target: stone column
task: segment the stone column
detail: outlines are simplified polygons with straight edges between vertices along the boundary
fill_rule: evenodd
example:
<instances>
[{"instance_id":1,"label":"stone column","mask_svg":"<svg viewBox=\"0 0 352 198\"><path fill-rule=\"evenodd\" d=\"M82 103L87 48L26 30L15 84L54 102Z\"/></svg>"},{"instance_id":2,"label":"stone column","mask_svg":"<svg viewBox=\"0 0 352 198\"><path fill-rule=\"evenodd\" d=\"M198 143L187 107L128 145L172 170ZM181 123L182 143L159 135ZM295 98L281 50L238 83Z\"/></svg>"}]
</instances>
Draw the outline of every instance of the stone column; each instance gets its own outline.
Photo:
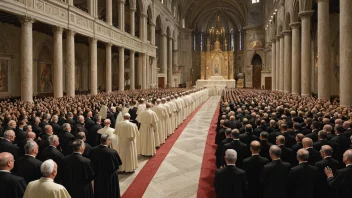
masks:
<instances>
[{"instance_id":1,"label":"stone column","mask_svg":"<svg viewBox=\"0 0 352 198\"><path fill-rule=\"evenodd\" d=\"M275 60L276 64L276 90L279 91L280 91L280 37L281 39L280 35L277 35L276 38L276 62Z\"/></svg>"},{"instance_id":2,"label":"stone column","mask_svg":"<svg viewBox=\"0 0 352 198\"><path fill-rule=\"evenodd\" d=\"M88 3L88 12L91 16L95 16L95 1L93 0L89 0Z\"/></svg>"},{"instance_id":3,"label":"stone column","mask_svg":"<svg viewBox=\"0 0 352 198\"><path fill-rule=\"evenodd\" d=\"M123 91L124 89L124 81L125 83L124 74L124 49L123 47L119 47L119 91Z\"/></svg>"},{"instance_id":4,"label":"stone column","mask_svg":"<svg viewBox=\"0 0 352 198\"><path fill-rule=\"evenodd\" d=\"M135 18L136 8L131 8L130 11L130 27L131 35L134 36L135 36Z\"/></svg>"},{"instance_id":5,"label":"stone column","mask_svg":"<svg viewBox=\"0 0 352 198\"><path fill-rule=\"evenodd\" d=\"M140 16L140 38L143 42L147 41L147 28L148 30L147 25L147 14L143 13L141 13Z\"/></svg>"},{"instance_id":6,"label":"stone column","mask_svg":"<svg viewBox=\"0 0 352 198\"><path fill-rule=\"evenodd\" d=\"M291 66L292 60L291 58L292 54L292 43L291 30L288 30L284 31L284 92L287 93L291 93L292 87L292 82L291 78L292 74L292 70Z\"/></svg>"},{"instance_id":7,"label":"stone column","mask_svg":"<svg viewBox=\"0 0 352 198\"><path fill-rule=\"evenodd\" d=\"M351 76L352 72L352 36L351 38L352 32L352 24L351 15L352 5L352 1L348 0L341 0L340 3L340 106L352 106L352 80Z\"/></svg>"},{"instance_id":8,"label":"stone column","mask_svg":"<svg viewBox=\"0 0 352 198\"><path fill-rule=\"evenodd\" d=\"M112 25L112 0L106 0L106 22L108 25Z\"/></svg>"},{"instance_id":9,"label":"stone column","mask_svg":"<svg viewBox=\"0 0 352 198\"><path fill-rule=\"evenodd\" d=\"M54 26L53 29L53 57L54 77L54 83L53 81L54 87L54 97L58 98L59 97L63 97L63 43L62 39L63 29L62 27Z\"/></svg>"},{"instance_id":10,"label":"stone column","mask_svg":"<svg viewBox=\"0 0 352 198\"><path fill-rule=\"evenodd\" d=\"M282 33L280 36L280 65L279 82L279 91L283 92L284 90L284 72L285 74L284 67L284 38Z\"/></svg>"},{"instance_id":11,"label":"stone column","mask_svg":"<svg viewBox=\"0 0 352 198\"><path fill-rule=\"evenodd\" d=\"M272 65L271 69L272 68L271 72L272 78L272 90L275 91L277 90L276 85L276 40L274 39L272 39L272 59L271 63Z\"/></svg>"},{"instance_id":12,"label":"stone column","mask_svg":"<svg viewBox=\"0 0 352 198\"><path fill-rule=\"evenodd\" d=\"M151 45L155 45L155 26L157 26L153 23L150 24L151 38L151 42L150 40Z\"/></svg>"},{"instance_id":13,"label":"stone column","mask_svg":"<svg viewBox=\"0 0 352 198\"><path fill-rule=\"evenodd\" d=\"M130 51L130 88L131 90L135 90L135 52L131 50Z\"/></svg>"},{"instance_id":14,"label":"stone column","mask_svg":"<svg viewBox=\"0 0 352 198\"><path fill-rule=\"evenodd\" d=\"M66 33L66 49L67 47L66 54L66 95L70 97L75 97L75 44L74 40L75 32L71 30L67 30Z\"/></svg>"},{"instance_id":15,"label":"stone column","mask_svg":"<svg viewBox=\"0 0 352 198\"><path fill-rule=\"evenodd\" d=\"M167 76L168 81L167 82L169 87L171 87L173 83L172 80L172 65L173 67L172 62L173 64L172 57L173 59L172 54L173 39L171 38L169 38L168 43L169 41L168 48L168 61L167 65L168 64L167 74L168 78Z\"/></svg>"},{"instance_id":16,"label":"stone column","mask_svg":"<svg viewBox=\"0 0 352 198\"><path fill-rule=\"evenodd\" d=\"M97 77L97 39L93 38L91 38L89 39L90 53L90 92L92 95L96 95L98 92L97 87L98 82Z\"/></svg>"},{"instance_id":17,"label":"stone column","mask_svg":"<svg viewBox=\"0 0 352 198\"><path fill-rule=\"evenodd\" d=\"M302 23L302 37L301 44L302 42L301 57L301 95L304 96L310 96L311 94L311 79L312 81L311 74L311 43L310 34L311 24L310 20L312 15L315 11L304 11L299 13Z\"/></svg>"},{"instance_id":18,"label":"stone column","mask_svg":"<svg viewBox=\"0 0 352 198\"><path fill-rule=\"evenodd\" d=\"M330 61L329 44L330 40L329 33L330 29L329 24L329 0L317 0L318 4L318 31L317 29L318 39L317 43L318 47L318 98L323 99L330 99L331 87L331 77L330 79L331 74Z\"/></svg>"},{"instance_id":19,"label":"stone column","mask_svg":"<svg viewBox=\"0 0 352 198\"><path fill-rule=\"evenodd\" d=\"M32 18L27 16L24 16L20 18L21 24L21 100L24 101L33 102L33 52L32 54L33 46L33 39L32 24L36 21Z\"/></svg>"},{"instance_id":20,"label":"stone column","mask_svg":"<svg viewBox=\"0 0 352 198\"><path fill-rule=\"evenodd\" d=\"M167 80L167 59L168 61L167 56L167 38L166 34L162 34L161 37L160 53L161 69L161 73L163 73L165 74L165 78L164 85L166 85L168 81Z\"/></svg>"},{"instance_id":21,"label":"stone column","mask_svg":"<svg viewBox=\"0 0 352 198\"><path fill-rule=\"evenodd\" d=\"M290 24L292 31L292 94L296 95L300 95L301 91L301 63L300 40L300 31L299 26L300 28L300 24L299 22L295 22Z\"/></svg>"},{"instance_id":22,"label":"stone column","mask_svg":"<svg viewBox=\"0 0 352 198\"><path fill-rule=\"evenodd\" d=\"M148 85L148 80L150 76L149 75L149 55L148 57L145 53L144 57L143 66L143 88L146 89L148 88L149 84Z\"/></svg>"},{"instance_id":23,"label":"stone column","mask_svg":"<svg viewBox=\"0 0 352 198\"><path fill-rule=\"evenodd\" d=\"M140 87L140 89L142 89L143 79L142 73L143 63L143 54L141 53L139 53L138 57L137 74L137 80L138 84Z\"/></svg>"},{"instance_id":24,"label":"stone column","mask_svg":"<svg viewBox=\"0 0 352 198\"><path fill-rule=\"evenodd\" d=\"M106 92L108 92L108 93L112 91L112 53L111 48L112 50L112 44L108 43L105 44L106 54Z\"/></svg>"},{"instance_id":25,"label":"stone column","mask_svg":"<svg viewBox=\"0 0 352 198\"><path fill-rule=\"evenodd\" d=\"M118 22L118 26L120 29L120 30L124 32L125 30L125 11L124 13L125 5L125 0L119 0L119 5L118 7L119 11L118 15L119 13Z\"/></svg>"}]
</instances>

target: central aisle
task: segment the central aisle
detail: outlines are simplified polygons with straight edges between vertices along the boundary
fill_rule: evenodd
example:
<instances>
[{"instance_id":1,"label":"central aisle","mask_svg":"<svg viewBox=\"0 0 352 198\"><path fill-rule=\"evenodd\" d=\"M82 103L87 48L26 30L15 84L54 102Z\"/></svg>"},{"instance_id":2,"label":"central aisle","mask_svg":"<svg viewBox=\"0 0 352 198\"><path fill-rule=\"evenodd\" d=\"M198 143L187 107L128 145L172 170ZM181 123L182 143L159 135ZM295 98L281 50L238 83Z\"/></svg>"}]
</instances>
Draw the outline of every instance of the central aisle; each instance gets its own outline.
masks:
<instances>
[{"instance_id":1,"label":"central aisle","mask_svg":"<svg viewBox=\"0 0 352 198\"><path fill-rule=\"evenodd\" d=\"M201 168L205 145L209 127L219 101L220 96L212 96L198 111L188 124L168 154L150 183L143 197L146 198L185 198L196 197Z\"/></svg>"}]
</instances>

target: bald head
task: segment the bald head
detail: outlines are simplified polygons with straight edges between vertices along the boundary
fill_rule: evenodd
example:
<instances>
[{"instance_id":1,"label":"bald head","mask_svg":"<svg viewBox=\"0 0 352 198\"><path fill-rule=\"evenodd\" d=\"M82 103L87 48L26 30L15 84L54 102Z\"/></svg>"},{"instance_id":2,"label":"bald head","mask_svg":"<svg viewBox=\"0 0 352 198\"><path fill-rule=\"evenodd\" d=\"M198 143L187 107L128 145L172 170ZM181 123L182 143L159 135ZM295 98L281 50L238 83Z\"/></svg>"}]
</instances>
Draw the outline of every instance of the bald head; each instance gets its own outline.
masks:
<instances>
[{"instance_id":1,"label":"bald head","mask_svg":"<svg viewBox=\"0 0 352 198\"><path fill-rule=\"evenodd\" d=\"M0 153L0 170L2 170L11 171L13 169L14 163L14 158L12 154L7 152L4 152Z\"/></svg>"},{"instance_id":2,"label":"bald head","mask_svg":"<svg viewBox=\"0 0 352 198\"><path fill-rule=\"evenodd\" d=\"M152 106L152 104L151 103L147 103L146 106L146 108L151 108Z\"/></svg>"},{"instance_id":3,"label":"bald head","mask_svg":"<svg viewBox=\"0 0 352 198\"><path fill-rule=\"evenodd\" d=\"M297 160L300 162L304 162L308 161L309 156L309 152L305 149L299 149L297 152Z\"/></svg>"},{"instance_id":4,"label":"bald head","mask_svg":"<svg viewBox=\"0 0 352 198\"><path fill-rule=\"evenodd\" d=\"M4 132L4 139L8 140L12 142L14 142L16 135L15 137L15 132L12 130L8 130Z\"/></svg>"},{"instance_id":5,"label":"bald head","mask_svg":"<svg viewBox=\"0 0 352 198\"><path fill-rule=\"evenodd\" d=\"M252 141L250 145L250 149L253 155L254 154L258 154L260 151L260 143L257 141Z\"/></svg>"},{"instance_id":6,"label":"bald head","mask_svg":"<svg viewBox=\"0 0 352 198\"><path fill-rule=\"evenodd\" d=\"M345 152L343 155L343 162L346 164L352 164L352 149L350 149L346 151Z\"/></svg>"},{"instance_id":7,"label":"bald head","mask_svg":"<svg viewBox=\"0 0 352 198\"><path fill-rule=\"evenodd\" d=\"M36 138L36 134L33 132L28 132L26 136L27 140L35 140Z\"/></svg>"},{"instance_id":8,"label":"bald head","mask_svg":"<svg viewBox=\"0 0 352 198\"><path fill-rule=\"evenodd\" d=\"M331 157L333 153L333 149L328 145L323 145L321 148L320 152L322 157L323 158L327 157Z\"/></svg>"},{"instance_id":9,"label":"bald head","mask_svg":"<svg viewBox=\"0 0 352 198\"><path fill-rule=\"evenodd\" d=\"M109 119L105 119L104 122L104 126L109 127L111 123L111 120Z\"/></svg>"},{"instance_id":10,"label":"bald head","mask_svg":"<svg viewBox=\"0 0 352 198\"><path fill-rule=\"evenodd\" d=\"M302 142L303 148L308 148L313 147L313 143L312 139L305 137L307 138L303 138Z\"/></svg>"}]
</instances>

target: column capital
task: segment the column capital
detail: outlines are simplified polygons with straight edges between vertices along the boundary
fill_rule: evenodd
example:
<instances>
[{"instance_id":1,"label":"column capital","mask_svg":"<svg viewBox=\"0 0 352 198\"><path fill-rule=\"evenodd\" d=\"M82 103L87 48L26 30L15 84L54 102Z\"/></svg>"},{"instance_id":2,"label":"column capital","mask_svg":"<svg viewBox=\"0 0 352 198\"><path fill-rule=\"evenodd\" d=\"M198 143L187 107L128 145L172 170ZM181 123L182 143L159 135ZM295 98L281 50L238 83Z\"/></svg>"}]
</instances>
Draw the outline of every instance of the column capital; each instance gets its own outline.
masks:
<instances>
[{"instance_id":1,"label":"column capital","mask_svg":"<svg viewBox=\"0 0 352 198\"><path fill-rule=\"evenodd\" d=\"M141 12L140 15L141 18L147 18L148 17L147 13Z\"/></svg>"},{"instance_id":2,"label":"column capital","mask_svg":"<svg viewBox=\"0 0 352 198\"><path fill-rule=\"evenodd\" d=\"M276 39L279 40L280 40L281 37L282 39L283 35L284 34L278 34L277 36L276 34Z\"/></svg>"},{"instance_id":3,"label":"column capital","mask_svg":"<svg viewBox=\"0 0 352 198\"><path fill-rule=\"evenodd\" d=\"M95 38L89 38L89 42L95 44L93 43L97 43L97 39Z\"/></svg>"},{"instance_id":4,"label":"column capital","mask_svg":"<svg viewBox=\"0 0 352 198\"><path fill-rule=\"evenodd\" d=\"M57 26L53 26L52 29L53 33L56 34L62 34L63 32L63 27Z\"/></svg>"},{"instance_id":5,"label":"column capital","mask_svg":"<svg viewBox=\"0 0 352 198\"><path fill-rule=\"evenodd\" d=\"M76 32L73 30L67 29L66 31L66 35L69 36L75 36Z\"/></svg>"},{"instance_id":6,"label":"column capital","mask_svg":"<svg viewBox=\"0 0 352 198\"><path fill-rule=\"evenodd\" d=\"M111 48L112 47L112 43L105 43L105 47L107 48Z\"/></svg>"},{"instance_id":7,"label":"column capital","mask_svg":"<svg viewBox=\"0 0 352 198\"><path fill-rule=\"evenodd\" d=\"M272 38L271 41L271 43L275 43L276 42L276 38Z\"/></svg>"},{"instance_id":8,"label":"column capital","mask_svg":"<svg viewBox=\"0 0 352 198\"><path fill-rule=\"evenodd\" d=\"M136 52L132 50L130 50L130 55L132 55L133 53L133 56Z\"/></svg>"},{"instance_id":9,"label":"column capital","mask_svg":"<svg viewBox=\"0 0 352 198\"><path fill-rule=\"evenodd\" d=\"M19 19L20 21L22 26L31 25L36 21L35 18L27 15L23 15L25 16L20 16Z\"/></svg>"},{"instance_id":10,"label":"column capital","mask_svg":"<svg viewBox=\"0 0 352 198\"><path fill-rule=\"evenodd\" d=\"M150 22L149 24L150 26L155 27L156 25L154 22Z\"/></svg>"},{"instance_id":11,"label":"column capital","mask_svg":"<svg viewBox=\"0 0 352 198\"><path fill-rule=\"evenodd\" d=\"M125 0L119 0L119 3L125 4Z\"/></svg>"},{"instance_id":12,"label":"column capital","mask_svg":"<svg viewBox=\"0 0 352 198\"><path fill-rule=\"evenodd\" d=\"M318 4L319 3L329 3L329 0L316 0Z\"/></svg>"},{"instance_id":13,"label":"column capital","mask_svg":"<svg viewBox=\"0 0 352 198\"><path fill-rule=\"evenodd\" d=\"M286 30L282 32L284 36L289 35L290 35L292 31L290 30Z\"/></svg>"},{"instance_id":14,"label":"column capital","mask_svg":"<svg viewBox=\"0 0 352 198\"><path fill-rule=\"evenodd\" d=\"M130 12L136 12L138 10L135 8L130 8Z\"/></svg>"},{"instance_id":15,"label":"column capital","mask_svg":"<svg viewBox=\"0 0 352 198\"><path fill-rule=\"evenodd\" d=\"M291 28L292 29L298 29L300 27L301 23L299 22L292 22L294 23L290 23L289 25Z\"/></svg>"},{"instance_id":16,"label":"column capital","mask_svg":"<svg viewBox=\"0 0 352 198\"><path fill-rule=\"evenodd\" d=\"M299 17L302 19L306 19L311 17L313 15L314 11L315 10L311 10L307 11L303 11L299 13Z\"/></svg>"}]
</instances>

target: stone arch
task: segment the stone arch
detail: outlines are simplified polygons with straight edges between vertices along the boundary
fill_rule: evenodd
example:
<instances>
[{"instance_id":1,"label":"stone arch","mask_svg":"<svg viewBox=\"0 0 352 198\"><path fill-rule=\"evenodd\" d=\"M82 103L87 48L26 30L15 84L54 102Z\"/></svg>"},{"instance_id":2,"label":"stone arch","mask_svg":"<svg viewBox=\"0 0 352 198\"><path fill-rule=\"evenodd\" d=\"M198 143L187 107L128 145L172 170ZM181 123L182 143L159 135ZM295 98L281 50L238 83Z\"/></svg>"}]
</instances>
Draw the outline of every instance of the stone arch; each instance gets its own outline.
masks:
<instances>
[{"instance_id":1,"label":"stone arch","mask_svg":"<svg viewBox=\"0 0 352 198\"><path fill-rule=\"evenodd\" d=\"M312 9L313 1L314 0L299 0L299 11L301 12L306 11L310 11Z\"/></svg>"},{"instance_id":2,"label":"stone arch","mask_svg":"<svg viewBox=\"0 0 352 198\"><path fill-rule=\"evenodd\" d=\"M261 73L263 66L263 60L259 54L254 52L251 61L252 69L253 73L252 78L252 87L256 89L261 89Z\"/></svg>"},{"instance_id":3,"label":"stone arch","mask_svg":"<svg viewBox=\"0 0 352 198\"><path fill-rule=\"evenodd\" d=\"M299 15L299 0L294 0L293 4L292 4L291 19L292 22L298 22L300 20Z\"/></svg>"},{"instance_id":4,"label":"stone arch","mask_svg":"<svg viewBox=\"0 0 352 198\"><path fill-rule=\"evenodd\" d=\"M147 27L148 25L147 29L148 27L147 36L147 40L152 41L152 31L151 33L152 29L151 26L154 25L155 27L155 23L153 21L153 12L152 5L148 5L147 10Z\"/></svg>"}]
</instances>

